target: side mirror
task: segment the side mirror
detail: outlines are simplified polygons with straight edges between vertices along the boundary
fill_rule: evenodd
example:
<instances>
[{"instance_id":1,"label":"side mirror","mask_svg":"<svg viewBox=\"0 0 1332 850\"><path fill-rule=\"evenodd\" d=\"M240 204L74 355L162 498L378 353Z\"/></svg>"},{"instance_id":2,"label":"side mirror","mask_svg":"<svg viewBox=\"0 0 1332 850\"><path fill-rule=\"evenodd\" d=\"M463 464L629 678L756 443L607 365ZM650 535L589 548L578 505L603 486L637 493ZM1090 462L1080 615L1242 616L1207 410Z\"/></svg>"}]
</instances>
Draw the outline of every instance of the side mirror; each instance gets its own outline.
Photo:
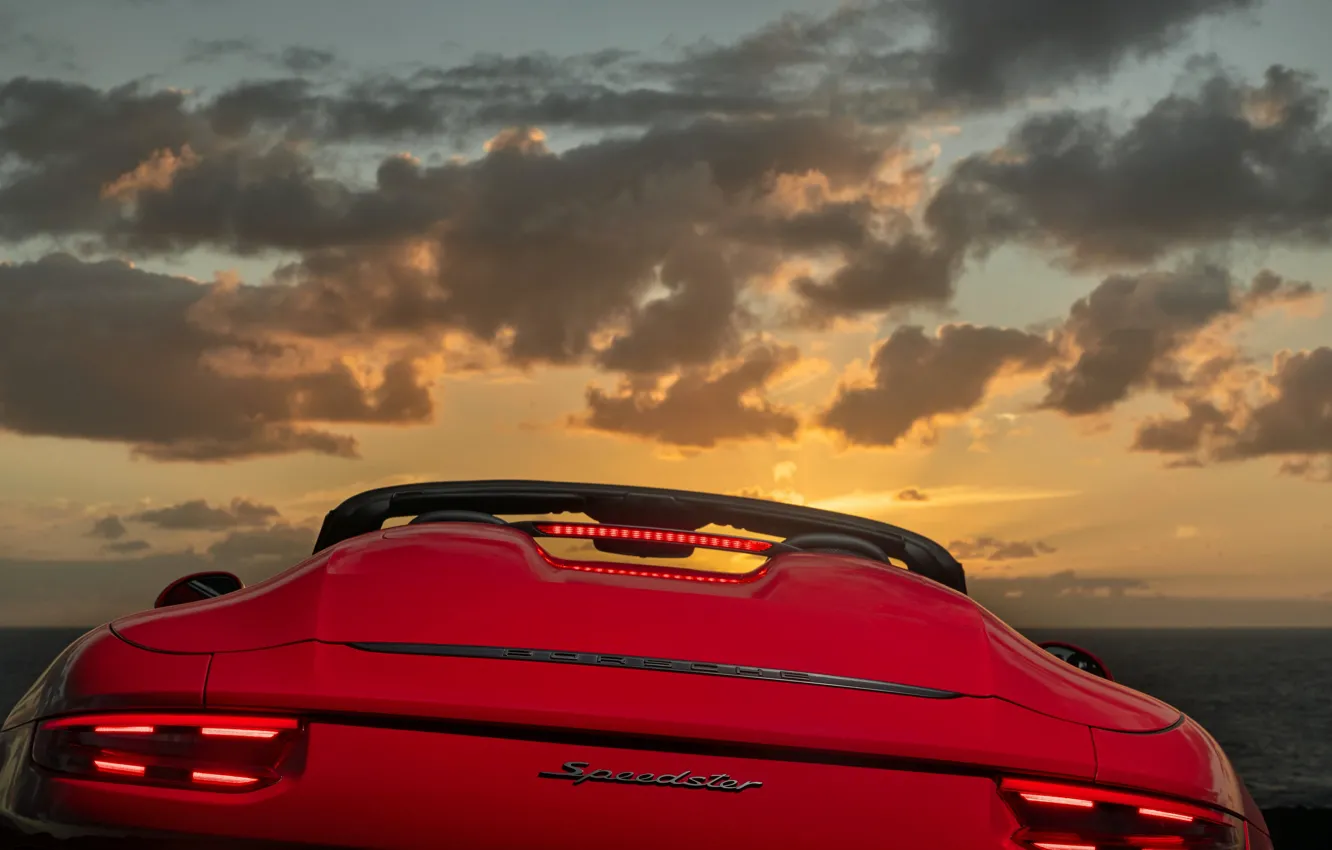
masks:
<instances>
[{"instance_id":1,"label":"side mirror","mask_svg":"<svg viewBox=\"0 0 1332 850\"><path fill-rule=\"evenodd\" d=\"M213 598L234 592L243 588L244 584L236 575L226 572L203 572L185 576L169 584L156 599L153 607L158 608Z\"/></svg>"},{"instance_id":2,"label":"side mirror","mask_svg":"<svg viewBox=\"0 0 1332 850\"><path fill-rule=\"evenodd\" d=\"M1038 644L1042 649L1084 671L1110 681L1115 680L1104 663L1096 656L1082 648L1068 643L1051 641Z\"/></svg>"}]
</instances>

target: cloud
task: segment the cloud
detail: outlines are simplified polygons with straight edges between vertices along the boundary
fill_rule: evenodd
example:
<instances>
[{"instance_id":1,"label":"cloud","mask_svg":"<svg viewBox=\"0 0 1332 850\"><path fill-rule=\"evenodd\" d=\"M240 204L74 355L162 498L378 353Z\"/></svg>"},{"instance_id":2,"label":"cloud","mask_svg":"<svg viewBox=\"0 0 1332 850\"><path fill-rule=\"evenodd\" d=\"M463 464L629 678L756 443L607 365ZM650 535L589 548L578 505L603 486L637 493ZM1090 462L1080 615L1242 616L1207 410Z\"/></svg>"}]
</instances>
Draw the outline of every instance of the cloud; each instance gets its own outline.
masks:
<instances>
[{"instance_id":1,"label":"cloud","mask_svg":"<svg viewBox=\"0 0 1332 850\"><path fill-rule=\"evenodd\" d=\"M242 59L249 63L259 62L271 64L283 70L299 74L321 71L336 63L337 57L331 51L302 46L289 46L277 52L265 51L255 40L248 38L225 38L221 39L192 39L184 57L186 64L205 64L233 58Z\"/></svg>"},{"instance_id":2,"label":"cloud","mask_svg":"<svg viewBox=\"0 0 1332 850\"><path fill-rule=\"evenodd\" d=\"M116 554L134 554L141 553L151 548L151 544L144 540L136 539L135 540L123 541L106 544L103 548L107 551Z\"/></svg>"},{"instance_id":3,"label":"cloud","mask_svg":"<svg viewBox=\"0 0 1332 850\"><path fill-rule=\"evenodd\" d=\"M908 497L902 498L904 491L857 491L828 498L810 501L813 507L854 515L880 516L902 508L944 508L1069 498L1079 495L1079 491L1012 487L949 486L931 489L928 502L924 502Z\"/></svg>"},{"instance_id":4,"label":"cloud","mask_svg":"<svg viewBox=\"0 0 1332 850\"><path fill-rule=\"evenodd\" d=\"M1178 250L1246 240L1321 246L1332 233L1332 208L1318 188L1332 179L1332 133L1326 121L1326 91L1315 86L1311 77L1280 66L1270 67L1261 85L1249 85L1204 65L1194 71L1214 71L1190 89L1164 98L1121 133L1107 113L1067 111L1037 115L1017 127L1002 150L969 156L957 164L930 203L926 219L951 241L982 251L1013 240L1059 251L1079 267L1152 263ZM1163 10L1184 6L1143 1Z\"/></svg>"},{"instance_id":5,"label":"cloud","mask_svg":"<svg viewBox=\"0 0 1332 850\"><path fill-rule=\"evenodd\" d=\"M424 68L405 76L372 73L349 81L301 76L326 69L337 59L325 50L293 46L274 54L246 38L195 41L186 58L200 62L231 56L281 65L298 75L241 82L210 97L136 83L104 90L69 82L18 77L0 86L0 152L22 166L0 190L0 236L115 232L116 244L161 251L203 242L307 248L345 244L383 220L380 235L414 216L437 220L441 200L421 192L386 197L315 176L308 148L363 142L453 141L456 147L507 128L540 126L647 131L647 136L702 124L734 129L738 140L752 124L766 127L778 138L794 134L800 122L851 121L894 129L965 98L990 98L996 81L1012 96L1065 85L1083 73L1102 74L1130 54L1148 52L1180 37L1187 22L1248 4L1243 0L1204 0L1152 5L1094 0L1065 11L1044 0L1005 2L1002 13L977 0L931 0L922 4L879 2L839 9L825 16L792 15L730 44L696 44L663 61L613 49L565 57L480 55L452 67ZM948 294L957 251L898 225L886 239L860 248L845 275L810 291L832 300L826 309ZM201 160L187 185L141 198L138 213L100 198L99 189L163 152L178 155L187 143ZM744 155L733 153L723 161L728 170L746 166ZM866 282L883 274L904 278L891 286ZM925 45L902 44L913 26Z\"/></svg>"},{"instance_id":6,"label":"cloud","mask_svg":"<svg viewBox=\"0 0 1332 850\"><path fill-rule=\"evenodd\" d=\"M1280 353L1271 372L1263 376L1250 393L1230 392L1217 401L1203 396L1211 387L1196 388L1197 396L1180 398L1187 412L1183 417L1155 417L1139 426L1134 445L1136 450L1183 456L1195 466L1210 462L1232 462L1264 457L1283 457L1281 472L1315 481L1332 480L1332 375L1332 348L1322 347L1307 351Z\"/></svg>"},{"instance_id":7,"label":"cloud","mask_svg":"<svg viewBox=\"0 0 1332 850\"><path fill-rule=\"evenodd\" d=\"M935 33L933 48L921 57L940 96L993 104L1023 93L1048 93L1079 78L1106 78L1129 58L1160 54L1184 39L1189 25L1203 18L1255 6L1258 0L1178 0L1166 4L1150 0L1082 0L1074 4L1057 0L928 0L922 5Z\"/></svg>"},{"instance_id":8,"label":"cloud","mask_svg":"<svg viewBox=\"0 0 1332 850\"><path fill-rule=\"evenodd\" d=\"M1037 576L1020 576L999 578L987 577L983 580L989 593L1001 588L1003 596L1019 596L1028 598L1097 597L1122 598L1131 592L1148 590L1151 586L1147 581L1135 578L1080 576L1073 570L1065 570L1053 574Z\"/></svg>"},{"instance_id":9,"label":"cloud","mask_svg":"<svg viewBox=\"0 0 1332 850\"><path fill-rule=\"evenodd\" d=\"M788 483L793 480L798 470L797 464L792 461L782 461L774 465L772 472L774 483Z\"/></svg>"},{"instance_id":10,"label":"cloud","mask_svg":"<svg viewBox=\"0 0 1332 850\"><path fill-rule=\"evenodd\" d=\"M1283 462L1280 468L1281 474L1302 478L1309 481L1323 483L1332 483L1332 456L1320 459L1310 458L1301 458Z\"/></svg>"},{"instance_id":11,"label":"cloud","mask_svg":"<svg viewBox=\"0 0 1332 850\"><path fill-rule=\"evenodd\" d=\"M589 429L648 438L670 446L693 449L711 449L721 442L764 438L793 439L799 424L796 414L763 398L764 389L794 367L800 358L794 347L756 344L741 359L710 371L687 371L667 385L628 381L613 395L593 386L587 390L588 413L574 422Z\"/></svg>"},{"instance_id":12,"label":"cloud","mask_svg":"<svg viewBox=\"0 0 1332 850\"><path fill-rule=\"evenodd\" d=\"M176 258L195 249L283 259L269 280L196 282L110 261L90 264L61 254L0 269L0 381L0 428L18 433L119 442L151 460L214 461L304 452L355 458L351 425L425 423L433 418L431 383L443 369L440 339L453 334L489 362L586 365L626 376L620 392L590 391L586 426L698 449L728 439L792 436L796 414L759 397L794 354L755 359L744 341L783 318L810 329L911 304L942 308L952 298L967 248L985 237L947 217L924 228L909 215L929 186L930 158L915 150L909 123L968 106L986 107L1079 79L1104 76L1128 58L1164 50L1198 19L1248 5L1240 0L1186 0L1166 8L1096 0L1069 12L1036 0L1008 3L1006 18L969 0L855 3L824 15L792 15L730 43L703 42L652 56L614 49L574 55L479 55L457 65L397 74L332 75L333 54L299 46L275 53L246 38L195 42L188 50L192 62L235 56L285 65L285 73L202 94L140 82L110 88L22 77L0 85L0 241L55 240L123 256ZM1052 357L1045 339L1016 331L964 326L929 342L918 329L901 329L875 353L876 383L844 387L822 422L857 445L896 445L909 431L976 408L997 376L1042 368ZM332 167L352 144L468 144L489 133L485 154L471 159L389 155L366 181ZM541 126L625 130L557 151ZM1274 84L1266 103L1303 103L1299 84ZM719 406L692 426L683 406L699 398ZM777 272L806 269L780 294L765 289ZM80 406L46 377L55 374L79 391Z\"/></svg>"},{"instance_id":13,"label":"cloud","mask_svg":"<svg viewBox=\"0 0 1332 850\"><path fill-rule=\"evenodd\" d=\"M118 516L112 515L95 520L92 529L88 532L88 536L113 541L118 540L127 535L128 531Z\"/></svg>"},{"instance_id":14,"label":"cloud","mask_svg":"<svg viewBox=\"0 0 1332 850\"><path fill-rule=\"evenodd\" d=\"M1043 541L1007 541L985 536L975 538L954 540L947 546L951 553L962 562L970 560L985 560L997 562L1036 558L1043 555L1055 553L1056 549Z\"/></svg>"},{"instance_id":15,"label":"cloud","mask_svg":"<svg viewBox=\"0 0 1332 850\"><path fill-rule=\"evenodd\" d=\"M870 196L892 185L893 177L879 175L885 161L903 156L898 138L823 117L737 122L707 120L638 137L600 140L555 155L532 128L498 136L485 157L428 167L404 155L382 161L374 188L354 189L331 179L315 177L309 159L290 144L255 153L237 149L177 170L166 188L142 190L107 233L135 250L177 250L208 243L245 253L279 247L303 252L301 259L278 270L279 285L215 290L197 311L223 332L252 334L293 333L309 337L420 333L449 328L500 346L515 363L598 361L604 368L648 374L697 365L735 352L742 326L751 319L741 305L743 291L791 256L778 233L738 225L759 215L782 215L774 198L782 177L818 174L835 190ZM816 255L828 248L818 233L805 237L800 249ZM592 338L615 330L603 348L595 350Z\"/></svg>"},{"instance_id":16,"label":"cloud","mask_svg":"<svg viewBox=\"0 0 1332 850\"><path fill-rule=\"evenodd\" d=\"M831 319L887 310L906 305L943 305L953 297L955 279L960 271L960 256L953 248L933 244L915 231L915 227L905 215L900 213L886 218L888 236L871 241L845 253L846 262L824 281L802 278L794 282L795 291L806 301L804 316L806 322L815 326L826 325Z\"/></svg>"},{"instance_id":17,"label":"cloud","mask_svg":"<svg viewBox=\"0 0 1332 850\"><path fill-rule=\"evenodd\" d=\"M1187 364L1180 357L1181 350L1204 331L1223 322L1246 318L1274 305L1308 300L1315 294L1311 284L1288 281L1269 271L1260 272L1247 288L1237 285L1228 271L1217 266L1198 263L1174 271L1112 276L1073 306L1058 335L1065 348L1077 356L1070 364L1058 366L1051 374L1042 407L1074 416L1101 413L1127 398L1134 391L1148 388L1171 389L1188 384Z\"/></svg>"},{"instance_id":18,"label":"cloud","mask_svg":"<svg viewBox=\"0 0 1332 850\"><path fill-rule=\"evenodd\" d=\"M85 263L65 255L53 255L37 262L0 265L0 415L0 427L16 433L128 443L138 455L158 460L208 461L307 451L342 457L356 456L355 440L304 424L308 422L365 423L427 422L432 404L413 361L407 354L373 372L368 384L345 364L346 351L312 361L290 345L243 339L203 329L190 318L191 312L213 288L182 278L145 272L119 261Z\"/></svg>"},{"instance_id":19,"label":"cloud","mask_svg":"<svg viewBox=\"0 0 1332 850\"><path fill-rule=\"evenodd\" d=\"M207 548L207 555L214 564L230 569L251 571L262 568L278 569L292 566L311 555L318 529L313 527L279 523L265 529L233 531Z\"/></svg>"},{"instance_id":20,"label":"cloud","mask_svg":"<svg viewBox=\"0 0 1332 850\"><path fill-rule=\"evenodd\" d=\"M1056 350L1045 337L1017 330L967 325L944 325L932 339L918 326L902 327L875 349L870 365L874 380L869 385L841 383L831 404L820 416L820 424L842 435L852 445L892 447L900 443L918 424L931 425L938 417L962 415L981 405L992 382L1002 374L1040 371L1056 357Z\"/></svg>"},{"instance_id":21,"label":"cloud","mask_svg":"<svg viewBox=\"0 0 1332 850\"><path fill-rule=\"evenodd\" d=\"M800 505L806 504L806 500L803 494L792 490L782 489L769 489L762 487L749 487L731 491L731 495L778 502L787 504Z\"/></svg>"},{"instance_id":22,"label":"cloud","mask_svg":"<svg viewBox=\"0 0 1332 850\"><path fill-rule=\"evenodd\" d=\"M739 291L783 260L773 236L756 233L740 243L720 225L773 207L774 177L815 173L833 190L874 191L880 166L897 142L840 120L794 119L743 124L714 121L594 143L555 155L530 133L502 137L481 160L428 167L399 156L382 163L376 189L359 192L308 177L299 149L281 146L251 160L242 153L174 155L109 168L97 157L85 176L96 201L76 199L67 207L117 237L175 249L217 240L236 250L305 246L302 258L279 269L272 284L255 286L224 279L209 285L139 270L123 262L85 263L63 255L0 267L0 331L30 344L9 349L20 361L0 364L5 402L0 426L22 433L127 442L141 455L161 459L217 460L304 451L354 457L352 438L306 424L427 422L432 414L425 363L442 333L459 333L519 364L591 362L643 375L701 368L713 360L737 354L741 329L749 321ZM66 374L106 406L91 422L40 376ZM386 358L369 377L354 375L345 355L350 351ZM42 143L77 146L44 126L32 129L33 158L46 156ZM132 194L129 216L109 222L102 207ZM124 94L147 125L131 134L148 135L157 122L141 101ZM64 169L51 166L33 173L63 179ZM662 298L648 298L656 285L667 290ZM86 94L59 89L77 102Z\"/></svg>"},{"instance_id":23,"label":"cloud","mask_svg":"<svg viewBox=\"0 0 1332 850\"><path fill-rule=\"evenodd\" d=\"M279 511L274 507L238 497L232 500L228 507L212 507L204 500L193 500L161 508L144 511L131 517L135 521L149 524L165 530L186 530L219 531L248 526L264 526L279 518Z\"/></svg>"},{"instance_id":24,"label":"cloud","mask_svg":"<svg viewBox=\"0 0 1332 850\"><path fill-rule=\"evenodd\" d=\"M1190 25L1204 18L1254 6L1257 0L1187 0L1165 4L1144 0L1086 0L1072 5L1050 0L923 0L917 3L885 1L846 4L823 16L793 13L730 44L702 43L690 46L677 61L648 63L647 67L687 91L717 93L759 92L789 101L803 79L820 79L833 103L870 112L908 108L921 102L952 107L993 107L1030 94L1048 94L1075 81L1106 78L1129 59L1158 55L1184 40ZM841 85L833 88L827 81L831 76Z\"/></svg>"}]
</instances>

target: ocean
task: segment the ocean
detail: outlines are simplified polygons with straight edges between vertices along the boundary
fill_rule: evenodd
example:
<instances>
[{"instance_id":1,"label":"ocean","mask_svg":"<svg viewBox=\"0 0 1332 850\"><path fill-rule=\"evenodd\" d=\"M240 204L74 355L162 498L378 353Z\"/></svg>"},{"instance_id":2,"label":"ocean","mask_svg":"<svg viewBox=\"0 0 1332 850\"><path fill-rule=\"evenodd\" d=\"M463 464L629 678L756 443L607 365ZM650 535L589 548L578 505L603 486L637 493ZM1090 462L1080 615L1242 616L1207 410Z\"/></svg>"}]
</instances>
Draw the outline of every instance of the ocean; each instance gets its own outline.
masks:
<instances>
[{"instance_id":1,"label":"ocean","mask_svg":"<svg viewBox=\"0 0 1332 850\"><path fill-rule=\"evenodd\" d=\"M1262 808L1295 807L1332 808L1332 630L1290 630L1074 630L1025 632L1031 640L1067 640L1098 654L1120 682L1162 699L1192 716L1218 738ZM84 631L79 629L0 629L0 714L6 712L59 651Z\"/></svg>"}]
</instances>

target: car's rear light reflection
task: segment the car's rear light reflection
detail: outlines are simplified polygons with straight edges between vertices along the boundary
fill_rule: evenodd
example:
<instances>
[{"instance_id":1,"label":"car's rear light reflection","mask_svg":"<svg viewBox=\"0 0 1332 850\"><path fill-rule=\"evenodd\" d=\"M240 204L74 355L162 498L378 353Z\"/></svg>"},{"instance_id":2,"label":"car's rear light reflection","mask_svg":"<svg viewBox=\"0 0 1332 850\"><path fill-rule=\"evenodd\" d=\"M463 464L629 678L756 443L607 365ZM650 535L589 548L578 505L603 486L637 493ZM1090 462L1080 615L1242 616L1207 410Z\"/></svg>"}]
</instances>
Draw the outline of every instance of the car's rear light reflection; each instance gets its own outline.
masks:
<instances>
[{"instance_id":1,"label":"car's rear light reflection","mask_svg":"<svg viewBox=\"0 0 1332 850\"><path fill-rule=\"evenodd\" d=\"M299 720L288 717L228 716L201 714L105 714L63 717L39 724L33 750L33 759L41 768L82 778L218 791L245 791L272 785L282 777L281 768L304 738Z\"/></svg>"},{"instance_id":2,"label":"car's rear light reflection","mask_svg":"<svg viewBox=\"0 0 1332 850\"><path fill-rule=\"evenodd\" d=\"M1244 822L1235 816L1201 806L1131 792L1042 781L1006 779L1000 783L1000 793L1020 825L1012 840L1020 847L1038 850L1211 850L1245 850L1247 842Z\"/></svg>"}]
</instances>

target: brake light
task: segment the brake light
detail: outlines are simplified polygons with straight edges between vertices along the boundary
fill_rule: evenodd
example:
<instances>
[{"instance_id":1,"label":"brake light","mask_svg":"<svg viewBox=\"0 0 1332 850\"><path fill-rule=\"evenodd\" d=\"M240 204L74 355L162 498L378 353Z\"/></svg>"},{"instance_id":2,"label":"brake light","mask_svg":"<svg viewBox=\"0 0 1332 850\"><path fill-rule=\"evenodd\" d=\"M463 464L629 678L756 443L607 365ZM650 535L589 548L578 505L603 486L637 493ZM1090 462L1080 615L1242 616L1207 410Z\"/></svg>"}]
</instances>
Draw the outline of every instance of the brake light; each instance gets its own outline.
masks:
<instances>
[{"instance_id":1,"label":"brake light","mask_svg":"<svg viewBox=\"0 0 1332 850\"><path fill-rule=\"evenodd\" d=\"M47 720L38 726L32 756L35 763L50 770L83 778L218 791L244 791L271 785L281 779L283 766L304 737L299 720L289 717L229 716L202 714L128 713L73 716Z\"/></svg>"},{"instance_id":2,"label":"brake light","mask_svg":"<svg viewBox=\"0 0 1332 850\"><path fill-rule=\"evenodd\" d=\"M1000 794L1021 825L1012 840L1020 847L1036 850L1223 850L1245 850L1247 845L1245 825L1239 818L1201 806L1112 789L1092 788L1041 781L1006 779L1000 783Z\"/></svg>"},{"instance_id":3,"label":"brake light","mask_svg":"<svg viewBox=\"0 0 1332 850\"><path fill-rule=\"evenodd\" d=\"M758 554L769 551L775 546L773 542L758 539L636 527L595 524L556 524L538 523L534 526L541 534L553 537L568 537L592 539L612 539L671 544L704 548L739 551Z\"/></svg>"}]
</instances>

